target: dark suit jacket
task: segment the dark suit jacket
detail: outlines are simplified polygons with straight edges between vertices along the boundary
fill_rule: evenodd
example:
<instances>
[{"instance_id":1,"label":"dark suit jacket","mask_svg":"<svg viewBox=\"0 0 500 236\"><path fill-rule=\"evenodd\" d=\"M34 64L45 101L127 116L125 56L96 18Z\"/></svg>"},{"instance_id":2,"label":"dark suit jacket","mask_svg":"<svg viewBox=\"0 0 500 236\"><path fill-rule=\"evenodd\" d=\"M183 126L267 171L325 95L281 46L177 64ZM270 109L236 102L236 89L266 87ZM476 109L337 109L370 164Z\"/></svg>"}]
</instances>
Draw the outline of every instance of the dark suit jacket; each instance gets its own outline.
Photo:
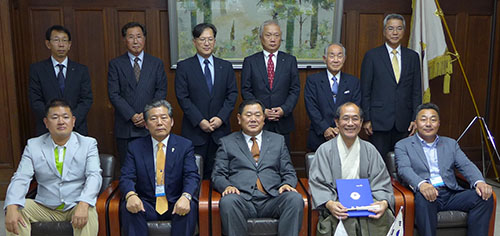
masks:
<instances>
[{"instance_id":1,"label":"dark suit jacket","mask_svg":"<svg viewBox=\"0 0 500 236\"><path fill-rule=\"evenodd\" d=\"M175 203L184 191L193 196L193 199L197 199L197 194L200 178L195 161L194 153L194 149L191 141L182 137L171 134L166 148L165 175L165 188L167 200L171 203ZM135 191L142 200L147 200L154 206L156 201L155 192L156 181L155 180L155 169L153 149L151 136L148 136L136 139L129 143L127 156L121 170L121 174L119 184L120 190L124 195L130 191Z\"/></svg>"},{"instance_id":2,"label":"dark suit jacket","mask_svg":"<svg viewBox=\"0 0 500 236\"><path fill-rule=\"evenodd\" d=\"M471 186L478 180L484 180L480 171L467 157L460 148L457 142L453 139L441 135L437 144L437 154L439 170L441 176L445 184L449 189L456 190L464 190L457 182L455 175L455 168L465 177ZM415 134L399 141L395 146L395 158L397 166L397 170L398 174L403 180L407 184L416 192L419 183L424 180L429 180L430 176L430 171L428 163L419 138Z\"/></svg>"},{"instance_id":3,"label":"dark suit jacket","mask_svg":"<svg viewBox=\"0 0 500 236\"><path fill-rule=\"evenodd\" d=\"M312 150L316 150L320 145L326 141L323 134L326 129L330 127L336 127L334 119L337 107L347 102L353 102L359 106L361 102L361 92L359 79L349 74L341 72L340 81L336 98L336 103L334 103L327 72L326 70L319 73L313 74L307 77L304 94L305 106L311 122L307 143L307 147Z\"/></svg>"},{"instance_id":4,"label":"dark suit jacket","mask_svg":"<svg viewBox=\"0 0 500 236\"><path fill-rule=\"evenodd\" d=\"M422 103L421 78L420 64L418 54L414 51L401 46L401 65L400 80L397 84L394 74L388 51L385 45L369 50L365 55L362 63L361 76L362 102L361 103L364 114L364 121L371 121L373 130L376 131L388 131L395 127L400 132L406 132L411 121L415 120L416 111L416 107Z\"/></svg>"},{"instance_id":5,"label":"dark suit jacket","mask_svg":"<svg viewBox=\"0 0 500 236\"><path fill-rule=\"evenodd\" d=\"M190 139L195 146L202 145L208 141L210 134L205 132L199 127L199 123L204 119L208 120L215 116L219 117L223 122L221 126L213 132L211 136L216 144L220 138L231 132L230 119L230 115L234 108L238 93L234 71L230 62L214 57L214 85L210 94L197 56L194 56L178 63L175 78L175 88L177 100L183 111L182 132L182 136Z\"/></svg>"},{"instance_id":6,"label":"dark suit jacket","mask_svg":"<svg viewBox=\"0 0 500 236\"><path fill-rule=\"evenodd\" d=\"M284 115L277 123L279 132L283 134L289 133L294 130L293 110L298 100L300 92L300 84L296 58L289 54L279 51L277 55L277 59L275 73L275 77L273 83L273 90L270 89L268 79L266 66L263 52L259 52L245 58L243 64L241 75L241 92L243 100L252 99L257 99L261 101L266 108L280 107L284 110ZM270 120L265 122L269 124Z\"/></svg>"},{"instance_id":7,"label":"dark suit jacket","mask_svg":"<svg viewBox=\"0 0 500 236\"><path fill-rule=\"evenodd\" d=\"M160 59L144 53L144 57L139 82L136 81L132 66L127 53L113 59L109 62L108 77L108 93L110 100L114 107L115 111L115 137L120 138L142 137L150 133L144 128L139 128L135 126L131 120L132 116L137 113L142 113L146 104L150 103L154 100L161 99L166 99L167 93L167 80L163 63Z\"/></svg>"},{"instance_id":8,"label":"dark suit jacket","mask_svg":"<svg viewBox=\"0 0 500 236\"><path fill-rule=\"evenodd\" d=\"M68 66L66 74L64 93L61 93L53 65L51 59L49 59L35 63L30 66L29 98L31 106L36 117L36 136L48 132L43 122L43 118L46 116L45 111L46 104L55 98L62 99L69 103L73 114L76 118L74 130L83 135L89 134L86 120L87 114L93 102L92 93L91 82L87 66L75 62L68 59Z\"/></svg>"},{"instance_id":9,"label":"dark suit jacket","mask_svg":"<svg viewBox=\"0 0 500 236\"><path fill-rule=\"evenodd\" d=\"M247 200L251 200L253 190L257 191L256 186L257 177L260 179L264 188L270 196L275 197L279 195L278 189L285 184L295 187L297 183L297 177L282 135L267 131L263 131L262 136L262 146L260 150L260 157L257 166L248 147L248 146L241 131L230 134L220 139L219 144L219 148L216 154L214 169L212 173L212 179L215 189L221 193L229 186L233 186L239 189L242 197Z\"/></svg>"}]
</instances>

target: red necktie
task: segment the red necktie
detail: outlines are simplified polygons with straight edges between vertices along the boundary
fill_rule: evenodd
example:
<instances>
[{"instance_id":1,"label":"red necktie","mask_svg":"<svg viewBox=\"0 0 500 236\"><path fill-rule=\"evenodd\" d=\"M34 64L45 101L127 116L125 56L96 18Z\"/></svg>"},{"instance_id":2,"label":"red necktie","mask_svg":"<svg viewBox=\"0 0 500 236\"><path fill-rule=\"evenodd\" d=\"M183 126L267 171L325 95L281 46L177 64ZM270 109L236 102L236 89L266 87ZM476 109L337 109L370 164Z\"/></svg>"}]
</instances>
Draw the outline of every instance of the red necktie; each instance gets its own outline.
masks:
<instances>
[{"instance_id":1,"label":"red necktie","mask_svg":"<svg viewBox=\"0 0 500 236\"><path fill-rule=\"evenodd\" d=\"M274 75L274 63L272 59L273 56L275 56L271 53L270 55L269 53L269 60L268 58L267 68L268 80L270 89L272 89L273 85Z\"/></svg>"}]
</instances>

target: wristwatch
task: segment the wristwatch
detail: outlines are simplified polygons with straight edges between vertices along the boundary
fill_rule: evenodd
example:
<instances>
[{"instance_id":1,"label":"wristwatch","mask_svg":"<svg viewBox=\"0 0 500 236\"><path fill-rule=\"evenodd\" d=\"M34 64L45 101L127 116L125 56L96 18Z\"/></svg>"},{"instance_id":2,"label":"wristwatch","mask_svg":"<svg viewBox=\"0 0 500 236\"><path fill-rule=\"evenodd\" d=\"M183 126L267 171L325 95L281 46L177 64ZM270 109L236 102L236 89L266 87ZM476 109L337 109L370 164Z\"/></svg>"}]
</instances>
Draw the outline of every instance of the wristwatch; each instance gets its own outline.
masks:
<instances>
[{"instance_id":1,"label":"wristwatch","mask_svg":"<svg viewBox=\"0 0 500 236\"><path fill-rule=\"evenodd\" d=\"M186 192L185 192L181 194L183 195L182 196L186 197L190 202L192 199L192 198L191 194L190 194Z\"/></svg>"}]
</instances>

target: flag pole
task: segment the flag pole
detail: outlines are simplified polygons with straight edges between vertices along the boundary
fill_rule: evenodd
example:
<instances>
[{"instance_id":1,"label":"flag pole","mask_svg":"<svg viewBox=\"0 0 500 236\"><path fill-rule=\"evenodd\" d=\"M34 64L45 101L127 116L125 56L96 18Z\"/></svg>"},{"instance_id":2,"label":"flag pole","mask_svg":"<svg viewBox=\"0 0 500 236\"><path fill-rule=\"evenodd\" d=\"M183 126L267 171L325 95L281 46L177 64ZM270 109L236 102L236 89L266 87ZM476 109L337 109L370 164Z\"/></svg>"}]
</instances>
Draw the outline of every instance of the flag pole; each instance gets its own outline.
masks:
<instances>
[{"instance_id":1,"label":"flag pole","mask_svg":"<svg viewBox=\"0 0 500 236\"><path fill-rule=\"evenodd\" d=\"M459 64L460 69L462 73L470 95L474 108L477 117L481 117L469 82L466 74L461 60L457 50L452 36L446 21L442 10L439 4L438 0L435 1L437 8L437 13L440 17L446 30L453 48L454 52L452 55L455 56ZM500 182L500 178L496 166L488 139L489 136L486 134L484 121L483 119L479 119L482 134L482 138L483 138L486 144L487 150L490 158L497 182Z\"/></svg>"}]
</instances>

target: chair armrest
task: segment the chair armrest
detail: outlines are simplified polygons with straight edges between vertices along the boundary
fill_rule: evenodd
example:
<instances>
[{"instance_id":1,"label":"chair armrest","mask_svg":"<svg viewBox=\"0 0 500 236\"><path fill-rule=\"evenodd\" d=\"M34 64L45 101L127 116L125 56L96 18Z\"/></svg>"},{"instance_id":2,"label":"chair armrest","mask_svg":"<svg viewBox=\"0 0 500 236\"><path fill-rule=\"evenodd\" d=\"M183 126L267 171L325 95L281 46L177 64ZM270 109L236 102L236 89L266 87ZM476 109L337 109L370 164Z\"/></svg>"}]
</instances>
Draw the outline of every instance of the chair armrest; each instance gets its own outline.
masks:
<instances>
[{"instance_id":1,"label":"chair armrest","mask_svg":"<svg viewBox=\"0 0 500 236\"><path fill-rule=\"evenodd\" d=\"M210 180L203 180L201 183L200 189L199 204L199 230L200 236L209 236L210 234L210 226L209 222L210 216L210 189L211 191L210 184Z\"/></svg>"},{"instance_id":2,"label":"chair armrest","mask_svg":"<svg viewBox=\"0 0 500 236\"><path fill-rule=\"evenodd\" d=\"M497 197L494 191L493 191L492 195L493 199L493 207L492 214L490 218L489 228L489 232L488 235L490 236L494 236L495 222L496 211L497 203Z\"/></svg>"},{"instance_id":3,"label":"chair armrest","mask_svg":"<svg viewBox=\"0 0 500 236\"><path fill-rule=\"evenodd\" d=\"M110 198L110 197L114 192L114 191L118 189L118 181L113 181L99 196L97 200L96 207L97 212L98 216L99 229L98 234L100 236L104 236L108 235L107 230L107 224L108 218L107 220L106 212Z\"/></svg>"},{"instance_id":4,"label":"chair armrest","mask_svg":"<svg viewBox=\"0 0 500 236\"><path fill-rule=\"evenodd\" d=\"M112 194L109 200L107 211L107 224L109 231L109 236L120 236L121 234L119 211L120 205L120 201L122 197L122 194L118 187ZM117 187L118 185L118 181L116 180L112 182L112 186L115 182Z\"/></svg>"},{"instance_id":5,"label":"chair armrest","mask_svg":"<svg viewBox=\"0 0 500 236\"><path fill-rule=\"evenodd\" d=\"M222 235L221 223L219 206L219 202L221 198L221 194L214 189L212 185L210 185L211 199L211 207L212 227L212 235Z\"/></svg>"},{"instance_id":6,"label":"chair armrest","mask_svg":"<svg viewBox=\"0 0 500 236\"><path fill-rule=\"evenodd\" d=\"M405 236L413 236L414 224L414 213L415 209L414 196L413 192L411 191L393 178L391 178L391 181L393 188L396 202L395 207L395 214L397 215L399 210L401 206L404 206L403 210L403 214L404 228Z\"/></svg>"},{"instance_id":7,"label":"chair armrest","mask_svg":"<svg viewBox=\"0 0 500 236\"><path fill-rule=\"evenodd\" d=\"M304 202L303 215L301 230L299 231L299 235L302 236L307 236L309 231L309 210L310 212L309 196L308 189L303 187L302 182L305 182L299 180L296 187L297 192L301 195ZM300 178L306 180L308 180L304 178Z\"/></svg>"}]
</instances>

